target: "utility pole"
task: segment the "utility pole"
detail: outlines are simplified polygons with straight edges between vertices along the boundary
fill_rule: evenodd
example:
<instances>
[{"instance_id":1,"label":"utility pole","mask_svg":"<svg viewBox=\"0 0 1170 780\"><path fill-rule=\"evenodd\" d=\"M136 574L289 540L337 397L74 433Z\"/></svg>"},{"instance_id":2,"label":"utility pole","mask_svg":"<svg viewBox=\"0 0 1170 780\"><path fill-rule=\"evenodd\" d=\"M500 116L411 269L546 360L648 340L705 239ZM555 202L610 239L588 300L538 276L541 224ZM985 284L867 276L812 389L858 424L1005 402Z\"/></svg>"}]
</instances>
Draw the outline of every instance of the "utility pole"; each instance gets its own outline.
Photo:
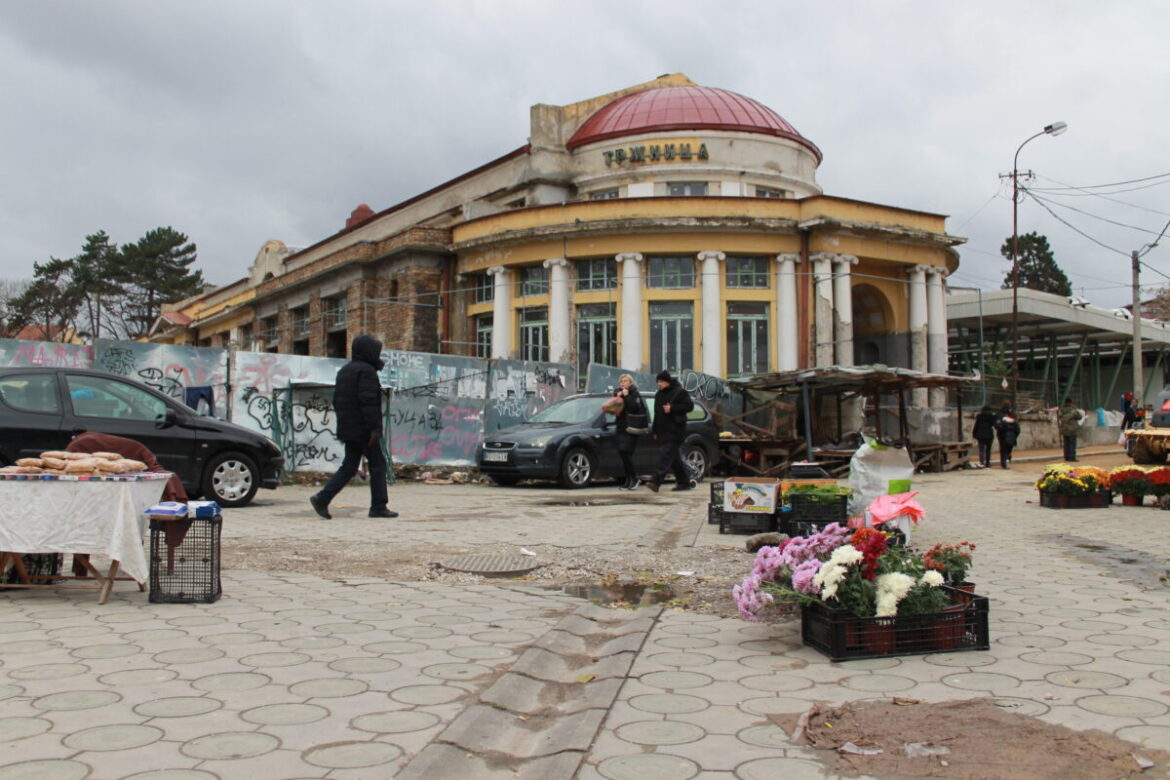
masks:
<instances>
[{"instance_id":1,"label":"utility pole","mask_svg":"<svg viewBox=\"0 0 1170 780\"><path fill-rule=\"evenodd\" d=\"M1144 408L1144 385L1141 337L1142 322L1139 280L1140 258L1139 252L1135 250L1131 253L1132 271L1132 301L1133 349L1133 408L1136 410Z\"/></svg>"}]
</instances>

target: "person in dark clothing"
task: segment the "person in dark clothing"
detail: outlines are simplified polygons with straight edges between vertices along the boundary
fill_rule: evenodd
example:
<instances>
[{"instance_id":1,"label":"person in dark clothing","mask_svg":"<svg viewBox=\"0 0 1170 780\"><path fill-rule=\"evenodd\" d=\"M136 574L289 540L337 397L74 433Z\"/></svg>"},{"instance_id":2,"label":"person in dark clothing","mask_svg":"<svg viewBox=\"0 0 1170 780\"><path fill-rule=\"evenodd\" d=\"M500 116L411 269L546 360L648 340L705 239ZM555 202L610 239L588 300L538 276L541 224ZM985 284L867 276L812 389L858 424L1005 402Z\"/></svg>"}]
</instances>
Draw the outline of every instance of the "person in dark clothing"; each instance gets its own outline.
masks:
<instances>
[{"instance_id":1,"label":"person in dark clothing","mask_svg":"<svg viewBox=\"0 0 1170 780\"><path fill-rule=\"evenodd\" d=\"M385 365L381 358L382 343L370 336L363 334L354 339L351 349L351 360L337 372L333 404L337 419L337 438L344 444L345 452L342 464L323 489L309 498L310 502L317 515L331 520L328 505L356 474L364 456L368 464L371 499L369 516L376 518L394 518L398 513L387 509L386 460L381 448L381 438L383 427L381 386L378 373Z\"/></svg>"},{"instance_id":2,"label":"person in dark clothing","mask_svg":"<svg viewBox=\"0 0 1170 780\"><path fill-rule=\"evenodd\" d=\"M1064 461L1077 462L1076 452L1077 438L1080 424L1084 417L1084 413L1076 407L1071 398L1066 398L1062 407L1058 412L1058 429L1062 438Z\"/></svg>"},{"instance_id":3,"label":"person in dark clothing","mask_svg":"<svg viewBox=\"0 0 1170 780\"><path fill-rule=\"evenodd\" d=\"M654 415L651 432L660 449L660 458L658 468L654 476L646 485L652 492L657 492L668 471L673 471L676 479L675 492L694 488L689 471L681 456L681 445L685 436L687 415L694 407L693 401L677 380L664 370L656 376L658 388L654 401Z\"/></svg>"},{"instance_id":4,"label":"person in dark clothing","mask_svg":"<svg viewBox=\"0 0 1170 780\"><path fill-rule=\"evenodd\" d=\"M984 405L975 418L972 434L978 445L980 467L985 468L990 467L991 450L996 432L996 417L990 406Z\"/></svg>"},{"instance_id":5,"label":"person in dark clothing","mask_svg":"<svg viewBox=\"0 0 1170 780\"><path fill-rule=\"evenodd\" d=\"M1127 392L1122 398L1122 408L1123 414L1122 431L1136 426L1137 416L1137 410L1134 401L1134 396L1132 392Z\"/></svg>"},{"instance_id":6,"label":"person in dark clothing","mask_svg":"<svg viewBox=\"0 0 1170 780\"><path fill-rule=\"evenodd\" d=\"M998 413L996 423L996 433L998 437L1001 467L1005 469L1010 468L1012 452L1018 440L1021 430L1019 423L1009 403L1005 402Z\"/></svg>"},{"instance_id":7,"label":"person in dark clothing","mask_svg":"<svg viewBox=\"0 0 1170 780\"><path fill-rule=\"evenodd\" d=\"M615 445L624 467L625 479L620 488L627 490L635 489L640 483L633 462L633 454L637 443L636 434L629 433L631 415L642 415L642 420L645 421L646 409L645 404L630 374L622 374L619 380L619 387L613 395L623 399L622 411L616 416L615 425L616 430Z\"/></svg>"}]
</instances>

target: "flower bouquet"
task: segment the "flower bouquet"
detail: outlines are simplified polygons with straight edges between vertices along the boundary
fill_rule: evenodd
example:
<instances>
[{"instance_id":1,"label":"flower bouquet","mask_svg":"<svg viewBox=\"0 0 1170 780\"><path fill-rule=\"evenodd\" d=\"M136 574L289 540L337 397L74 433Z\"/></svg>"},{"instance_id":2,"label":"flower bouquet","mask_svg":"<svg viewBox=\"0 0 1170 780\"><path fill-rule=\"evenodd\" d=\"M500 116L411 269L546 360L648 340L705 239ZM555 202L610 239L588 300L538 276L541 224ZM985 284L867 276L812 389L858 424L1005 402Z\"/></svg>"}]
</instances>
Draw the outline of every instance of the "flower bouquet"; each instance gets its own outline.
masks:
<instances>
[{"instance_id":1,"label":"flower bouquet","mask_svg":"<svg viewBox=\"0 0 1170 780\"><path fill-rule=\"evenodd\" d=\"M1134 506L1141 506L1143 496L1151 492L1149 472L1145 469L1137 466L1128 465L1113 468L1109 474L1111 491L1122 495L1124 504Z\"/></svg>"},{"instance_id":2,"label":"flower bouquet","mask_svg":"<svg viewBox=\"0 0 1170 780\"><path fill-rule=\"evenodd\" d=\"M802 635L805 642L837 659L957 649L961 644L986 647L986 600L975 596L966 606L953 589L945 586L942 572L927 568L923 557L901 546L891 546L889 534L869 527L852 531L835 523L807 537L793 537L774 547L764 547L758 552L752 571L732 592L741 615L748 620L758 620L760 611L774 602L799 604L802 611ZM965 609L982 614L982 624L968 618Z\"/></svg>"},{"instance_id":3,"label":"flower bouquet","mask_svg":"<svg viewBox=\"0 0 1170 780\"><path fill-rule=\"evenodd\" d=\"M976 548L975 544L965 540L955 544L937 543L924 554L924 564L927 570L939 571L947 583L956 586L965 583L968 570L972 563L972 554Z\"/></svg>"}]
</instances>

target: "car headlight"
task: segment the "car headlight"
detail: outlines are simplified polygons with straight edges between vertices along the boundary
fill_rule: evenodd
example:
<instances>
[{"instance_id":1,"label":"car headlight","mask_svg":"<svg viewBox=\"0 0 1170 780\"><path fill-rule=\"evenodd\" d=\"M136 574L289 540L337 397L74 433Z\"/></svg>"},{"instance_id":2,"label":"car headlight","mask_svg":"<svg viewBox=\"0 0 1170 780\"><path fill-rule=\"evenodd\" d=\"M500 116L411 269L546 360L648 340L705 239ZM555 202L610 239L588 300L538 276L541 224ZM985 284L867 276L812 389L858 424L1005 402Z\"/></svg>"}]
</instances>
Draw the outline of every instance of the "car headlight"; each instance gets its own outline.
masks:
<instances>
[{"instance_id":1,"label":"car headlight","mask_svg":"<svg viewBox=\"0 0 1170 780\"><path fill-rule=\"evenodd\" d=\"M554 437L552 434L548 435L537 437L530 440L523 446L527 448L545 448Z\"/></svg>"}]
</instances>

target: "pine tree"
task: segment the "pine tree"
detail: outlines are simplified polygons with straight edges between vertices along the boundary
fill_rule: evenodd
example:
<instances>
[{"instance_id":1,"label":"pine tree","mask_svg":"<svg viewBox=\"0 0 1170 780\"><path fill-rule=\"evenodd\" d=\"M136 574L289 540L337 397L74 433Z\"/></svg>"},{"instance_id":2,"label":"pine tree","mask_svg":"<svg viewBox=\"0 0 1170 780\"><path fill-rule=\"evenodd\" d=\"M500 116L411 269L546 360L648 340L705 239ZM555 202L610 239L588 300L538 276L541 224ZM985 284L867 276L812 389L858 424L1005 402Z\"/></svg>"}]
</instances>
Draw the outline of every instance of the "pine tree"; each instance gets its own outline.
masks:
<instances>
[{"instance_id":1,"label":"pine tree","mask_svg":"<svg viewBox=\"0 0 1170 780\"><path fill-rule=\"evenodd\" d=\"M46 339L64 338L81 307L82 296L72 281L72 260L51 258L44 264L34 263L34 278L24 291L10 301L9 330L14 333L27 326L40 326Z\"/></svg>"},{"instance_id":2,"label":"pine tree","mask_svg":"<svg viewBox=\"0 0 1170 780\"><path fill-rule=\"evenodd\" d=\"M146 336L161 313L163 304L179 301L203 291L204 283L201 272L190 268L196 260L196 245L188 242L188 237L168 226L151 230L135 243L121 247L122 264L119 279L124 295L122 303L122 321L128 338L140 338Z\"/></svg>"},{"instance_id":3,"label":"pine tree","mask_svg":"<svg viewBox=\"0 0 1170 780\"><path fill-rule=\"evenodd\" d=\"M93 338L100 338L105 335L116 339L121 335L118 324L109 309L116 309L123 289L118 281L120 274L120 254L116 245L112 243L103 229L87 237L81 253L71 260L72 283L79 291L83 297L85 316L83 326Z\"/></svg>"},{"instance_id":4,"label":"pine tree","mask_svg":"<svg viewBox=\"0 0 1170 780\"><path fill-rule=\"evenodd\" d=\"M1055 261L1046 237L1033 232L1018 236L1018 287L1066 296L1072 293L1071 282ZM1001 248L1001 254L1010 261L1012 257L1012 240L1010 236ZM1013 285L1012 268L1006 273L1002 289L1011 289Z\"/></svg>"}]
</instances>

